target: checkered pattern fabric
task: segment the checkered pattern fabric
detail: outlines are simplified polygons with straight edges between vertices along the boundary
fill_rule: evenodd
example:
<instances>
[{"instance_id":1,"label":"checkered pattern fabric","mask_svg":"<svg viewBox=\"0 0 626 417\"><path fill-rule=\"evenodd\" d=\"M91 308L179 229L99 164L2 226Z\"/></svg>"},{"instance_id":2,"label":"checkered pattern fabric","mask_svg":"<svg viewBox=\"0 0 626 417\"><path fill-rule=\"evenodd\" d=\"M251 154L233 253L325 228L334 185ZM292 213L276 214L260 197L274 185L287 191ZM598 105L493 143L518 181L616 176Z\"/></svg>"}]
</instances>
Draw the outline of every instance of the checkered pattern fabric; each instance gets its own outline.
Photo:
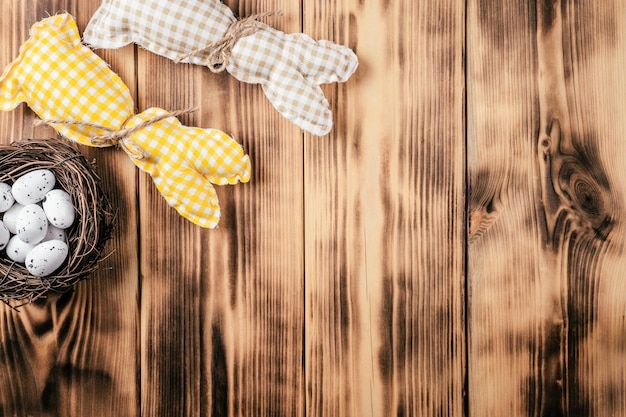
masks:
<instances>
[{"instance_id":1,"label":"checkered pattern fabric","mask_svg":"<svg viewBox=\"0 0 626 417\"><path fill-rule=\"evenodd\" d=\"M0 110L8 111L25 101L38 116L45 120L71 120L83 123L97 123L108 129L118 130L133 111L133 102L127 87L117 75L95 54L88 48L81 45L80 37L74 21L71 16L66 14L50 17L32 26L29 39L21 46L18 58L8 65L0 79ZM104 130L77 124L69 125L58 124L53 126L60 134L72 140L86 145L93 146L90 140L92 136L104 134Z\"/></svg>"},{"instance_id":2,"label":"checkered pattern fabric","mask_svg":"<svg viewBox=\"0 0 626 417\"><path fill-rule=\"evenodd\" d=\"M261 84L267 97L278 112L304 130L319 136L327 134L332 128L332 115L319 84L346 81L358 67L357 57L349 48L327 41L316 41L304 34L286 34L263 24L262 29L254 34L240 38L234 45L226 70L239 80L248 83ZM84 42L95 48L117 48L133 42L152 52L175 60L217 41L225 35L236 20L231 10L218 0L104 0L100 7L92 17L84 33ZM180 61L201 65L208 65L208 50L185 58Z\"/></svg>"},{"instance_id":3,"label":"checkered pattern fabric","mask_svg":"<svg viewBox=\"0 0 626 417\"><path fill-rule=\"evenodd\" d=\"M241 146L225 133L216 129L193 128L181 125L177 118L170 117L136 132L126 140L126 146L140 150L141 155L133 160L136 165L151 175L157 188L171 206L175 207L184 217L201 226L212 228L217 226L221 214L217 196L211 183L222 185L249 181L251 172L249 157L243 153ZM167 112L158 108L151 108L131 118L126 127L130 128Z\"/></svg>"},{"instance_id":4,"label":"checkered pattern fabric","mask_svg":"<svg viewBox=\"0 0 626 417\"><path fill-rule=\"evenodd\" d=\"M94 142L94 137L133 127L168 113L164 109L152 108L137 115L133 113L133 102L127 86L92 50L82 44L74 19L69 14L60 14L43 20L32 26L29 38L20 49L18 58L6 67L0 79L0 110L10 111L23 101L43 120L65 121L51 124L59 133L67 138L88 146L109 146L115 142ZM184 126L174 117L166 117L129 134L121 140L123 147L137 166L151 175L157 188L169 203L183 216L202 227L213 228L217 226L220 216L220 208L213 184L232 184L249 181L250 175L250 162L239 144L225 133L215 129L203 129Z\"/></svg>"}]
</instances>

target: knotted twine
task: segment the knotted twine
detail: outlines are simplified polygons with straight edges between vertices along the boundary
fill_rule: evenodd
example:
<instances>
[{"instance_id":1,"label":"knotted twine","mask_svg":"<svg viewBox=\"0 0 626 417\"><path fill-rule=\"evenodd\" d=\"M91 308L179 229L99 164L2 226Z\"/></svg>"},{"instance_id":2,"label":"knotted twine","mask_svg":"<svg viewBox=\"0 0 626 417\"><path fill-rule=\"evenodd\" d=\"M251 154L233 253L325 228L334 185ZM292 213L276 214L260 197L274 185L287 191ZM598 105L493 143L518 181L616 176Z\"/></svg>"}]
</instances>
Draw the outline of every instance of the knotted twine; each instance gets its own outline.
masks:
<instances>
[{"instance_id":1,"label":"knotted twine","mask_svg":"<svg viewBox=\"0 0 626 417\"><path fill-rule=\"evenodd\" d=\"M132 158L140 160L144 159L146 156L142 149L128 138L133 134L162 120L172 117L176 117L196 111L197 107L189 109L177 110L150 118L137 125L130 128L125 127L128 122L134 115L129 116L123 124L121 129L116 130L93 123L69 120L38 120L33 123L37 126L45 124L69 124L100 129L109 133L95 136L90 138L90 142L95 146L119 146Z\"/></svg>"},{"instance_id":2,"label":"knotted twine","mask_svg":"<svg viewBox=\"0 0 626 417\"><path fill-rule=\"evenodd\" d=\"M237 41L241 38L252 35L267 25L259 21L261 19L282 15L282 11L273 11L250 15L250 16L237 20L231 24L225 34L218 40L207 45L180 56L174 62L179 63L185 59L191 57L203 52L209 51L206 61L206 64L211 71L215 73L221 72L225 70L231 55L232 49Z\"/></svg>"}]
</instances>

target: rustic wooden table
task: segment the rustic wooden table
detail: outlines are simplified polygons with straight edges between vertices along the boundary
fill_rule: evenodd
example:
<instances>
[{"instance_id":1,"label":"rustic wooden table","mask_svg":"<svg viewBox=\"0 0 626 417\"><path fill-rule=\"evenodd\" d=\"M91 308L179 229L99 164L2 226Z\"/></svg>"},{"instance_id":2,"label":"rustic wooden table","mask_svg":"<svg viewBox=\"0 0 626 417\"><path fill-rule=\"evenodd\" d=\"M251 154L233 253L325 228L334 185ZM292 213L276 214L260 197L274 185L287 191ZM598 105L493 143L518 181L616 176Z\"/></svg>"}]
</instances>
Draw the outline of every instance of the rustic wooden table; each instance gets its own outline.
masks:
<instances>
[{"instance_id":1,"label":"rustic wooden table","mask_svg":"<svg viewBox=\"0 0 626 417\"><path fill-rule=\"evenodd\" d=\"M226 73L216 75L202 67L174 63L132 45L116 51L97 51L131 88L137 109L199 107L199 112L180 117L184 124L222 129L237 138L253 161L251 183L217 188L224 214L218 230L204 230L185 220L166 204L147 175L139 171L121 150L76 147L96 163L118 211L118 222L103 269L65 295L50 297L16 311L0 305L0 416L526 416L626 416L626 140L626 75L626 3L620 0L456 1L372 0L226 0L238 16L278 9L284 14L271 22L278 29L329 39L353 48L361 60L359 69L347 83L324 86L335 116L335 127L327 137L311 137L279 117L258 86L240 83ZM32 23L63 10L75 16L82 31L101 0L3 0L0 4L0 67L15 59ZM35 114L25 106L0 114L1 142L55 136L49 127L34 127Z\"/></svg>"}]
</instances>

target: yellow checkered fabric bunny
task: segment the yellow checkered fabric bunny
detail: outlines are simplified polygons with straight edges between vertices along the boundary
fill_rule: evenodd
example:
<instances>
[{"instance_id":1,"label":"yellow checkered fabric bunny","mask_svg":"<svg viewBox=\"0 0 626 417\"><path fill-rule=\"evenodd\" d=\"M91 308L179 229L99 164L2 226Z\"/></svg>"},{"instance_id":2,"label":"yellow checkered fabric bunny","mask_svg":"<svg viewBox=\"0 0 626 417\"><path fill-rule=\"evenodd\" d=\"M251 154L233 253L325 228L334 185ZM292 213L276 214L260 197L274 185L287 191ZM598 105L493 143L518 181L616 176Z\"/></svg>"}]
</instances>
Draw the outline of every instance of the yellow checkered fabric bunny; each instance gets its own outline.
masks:
<instances>
[{"instance_id":1,"label":"yellow checkered fabric bunny","mask_svg":"<svg viewBox=\"0 0 626 417\"><path fill-rule=\"evenodd\" d=\"M213 228L217 226L220 216L220 208L213 184L232 184L249 181L251 171L249 159L238 143L222 131L183 126L173 114L158 108L151 108L139 114L133 112L133 102L128 88L100 57L82 43L73 17L68 14L60 14L44 19L32 26L29 39L22 45L18 58L8 65L0 78L0 110L10 111L23 101L40 117L66 138L88 146L110 146L118 144L128 153L135 165L151 175L157 188L169 204L183 216L201 227Z\"/></svg>"}]
</instances>

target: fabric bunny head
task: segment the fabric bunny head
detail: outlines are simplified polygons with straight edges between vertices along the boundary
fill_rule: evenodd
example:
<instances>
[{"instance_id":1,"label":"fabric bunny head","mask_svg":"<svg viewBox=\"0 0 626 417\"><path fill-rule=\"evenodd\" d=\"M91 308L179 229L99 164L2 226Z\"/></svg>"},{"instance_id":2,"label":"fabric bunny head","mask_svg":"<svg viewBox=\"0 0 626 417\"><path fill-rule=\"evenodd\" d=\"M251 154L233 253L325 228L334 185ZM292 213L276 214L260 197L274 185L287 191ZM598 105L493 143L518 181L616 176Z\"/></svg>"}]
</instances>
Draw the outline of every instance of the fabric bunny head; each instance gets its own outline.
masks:
<instances>
[{"instance_id":1,"label":"fabric bunny head","mask_svg":"<svg viewBox=\"0 0 626 417\"><path fill-rule=\"evenodd\" d=\"M249 181L251 171L249 159L237 142L225 133L216 129L205 129L182 126L174 114L154 107L139 114L133 112L133 102L128 88L100 57L82 43L74 20L70 14L60 14L45 19L32 26L29 39L20 48L19 56L6 68L0 78L0 110L10 111L23 101L41 118L63 136L84 145L97 147L119 145L126 151L135 165L151 175L158 190L181 215L202 227L213 228L217 226L220 216L220 208L213 184L232 184Z\"/></svg>"},{"instance_id":2,"label":"fabric bunny head","mask_svg":"<svg viewBox=\"0 0 626 417\"><path fill-rule=\"evenodd\" d=\"M302 33L285 34L253 19L237 20L231 10L218 0L179 0L172 2L161 0L104 0L91 19L84 33L85 42L95 48L117 48L133 42L152 52L176 61L208 66L212 70L226 70L238 80L249 83L261 84L266 96L279 113L304 130L319 136L327 134L332 128L332 114L319 84L345 81L355 72L359 62L353 51L346 47L325 40L317 41Z\"/></svg>"},{"instance_id":3,"label":"fabric bunny head","mask_svg":"<svg viewBox=\"0 0 626 417\"><path fill-rule=\"evenodd\" d=\"M91 141L91 137L104 134L105 130L86 125L95 121L103 127L112 130L118 130L133 111L133 102L129 90L116 73L110 70L107 64L90 50L82 45L75 22L70 15L60 14L40 21L31 27L29 39L21 46L18 57L6 67L0 79L0 110L10 111L24 101L43 120L63 120L81 122L76 124L58 124L52 125L60 134L72 140L88 146L110 146L111 144L96 145Z\"/></svg>"}]
</instances>

